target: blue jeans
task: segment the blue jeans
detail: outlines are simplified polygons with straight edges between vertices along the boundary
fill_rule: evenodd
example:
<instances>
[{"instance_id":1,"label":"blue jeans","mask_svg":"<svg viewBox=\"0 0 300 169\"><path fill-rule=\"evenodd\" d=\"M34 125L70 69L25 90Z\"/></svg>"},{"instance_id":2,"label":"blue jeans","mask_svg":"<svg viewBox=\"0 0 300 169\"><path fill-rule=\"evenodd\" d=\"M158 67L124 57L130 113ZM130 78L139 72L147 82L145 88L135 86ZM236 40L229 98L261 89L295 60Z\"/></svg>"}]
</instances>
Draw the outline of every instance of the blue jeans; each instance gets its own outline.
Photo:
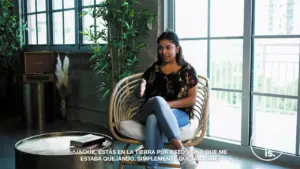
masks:
<instances>
[{"instance_id":1,"label":"blue jeans","mask_svg":"<svg viewBox=\"0 0 300 169\"><path fill-rule=\"evenodd\" d=\"M166 101L161 96L157 96L148 100L142 107L138 114L141 117L136 119L142 123L146 122L145 137L145 148L148 150L153 150L155 151L163 149L164 143L164 137L166 136L169 142L173 139L180 139L180 132L179 128L189 124L189 117L186 113L181 110L177 109L171 109ZM157 168L159 162L154 160L155 161L147 161L147 169L153 168ZM150 154L149 157L153 157L158 156L158 154Z\"/></svg>"}]
</instances>

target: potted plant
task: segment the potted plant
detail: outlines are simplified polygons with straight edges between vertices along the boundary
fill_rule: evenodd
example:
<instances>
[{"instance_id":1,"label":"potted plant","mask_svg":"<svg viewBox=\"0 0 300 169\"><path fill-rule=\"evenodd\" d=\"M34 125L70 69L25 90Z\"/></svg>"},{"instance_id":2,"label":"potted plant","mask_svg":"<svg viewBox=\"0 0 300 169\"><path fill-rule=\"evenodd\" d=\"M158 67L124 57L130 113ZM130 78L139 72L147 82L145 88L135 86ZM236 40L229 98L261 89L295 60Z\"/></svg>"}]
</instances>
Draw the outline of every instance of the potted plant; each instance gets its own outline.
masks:
<instances>
[{"instance_id":1,"label":"potted plant","mask_svg":"<svg viewBox=\"0 0 300 169\"><path fill-rule=\"evenodd\" d=\"M93 54L90 59L94 73L100 77L102 82L98 87L98 91L102 92L104 97L108 96L111 92L116 82L123 78L131 75L135 73L135 68L138 62L137 57L141 48L145 46L144 40L147 36L153 20L155 16L146 10L140 7L140 3L136 0L104 0L99 4L97 5L96 9L90 12L91 15L95 18L99 18L103 22L98 22L94 25L90 26L90 28L81 33L89 38L96 44L92 44ZM106 29L94 31L101 23ZM99 40L107 42L106 44L100 44ZM82 14L84 15L88 14L88 11Z\"/></svg>"},{"instance_id":2,"label":"potted plant","mask_svg":"<svg viewBox=\"0 0 300 169\"><path fill-rule=\"evenodd\" d=\"M67 119L66 101L67 95L68 97L71 93L71 88L68 74L70 61L68 57L69 56L65 56L63 60L63 63L60 57L60 55L58 55L57 60L55 73L56 77L56 86L58 90L60 98L60 114L62 119L65 120Z\"/></svg>"},{"instance_id":3,"label":"potted plant","mask_svg":"<svg viewBox=\"0 0 300 169\"><path fill-rule=\"evenodd\" d=\"M14 7L11 1L9 0L1 0L0 3L0 97L5 95L7 80L8 74L11 74L8 72L13 72L16 67L18 60L19 54L23 44L23 32L25 29L25 24L20 22L19 21L19 17L13 13L13 9Z\"/></svg>"}]
</instances>

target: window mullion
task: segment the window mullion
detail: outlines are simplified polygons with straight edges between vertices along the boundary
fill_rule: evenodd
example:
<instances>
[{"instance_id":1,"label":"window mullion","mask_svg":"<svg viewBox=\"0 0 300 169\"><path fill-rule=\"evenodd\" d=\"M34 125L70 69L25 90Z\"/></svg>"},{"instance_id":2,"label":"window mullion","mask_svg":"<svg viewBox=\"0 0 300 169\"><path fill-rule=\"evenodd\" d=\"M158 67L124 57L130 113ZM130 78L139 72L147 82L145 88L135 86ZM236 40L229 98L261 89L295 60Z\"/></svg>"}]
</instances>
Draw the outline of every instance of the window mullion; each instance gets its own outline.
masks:
<instances>
[{"instance_id":1,"label":"window mullion","mask_svg":"<svg viewBox=\"0 0 300 169\"><path fill-rule=\"evenodd\" d=\"M210 47L211 49L210 42L210 32L211 24L210 20L211 14L211 0L208 0L208 13L207 17L208 17L207 23L208 21L207 28L207 77L210 78L210 68L211 62Z\"/></svg>"},{"instance_id":2,"label":"window mullion","mask_svg":"<svg viewBox=\"0 0 300 169\"><path fill-rule=\"evenodd\" d=\"M50 41L49 43L50 40L49 36L50 34L50 33L49 24L50 26L49 21L50 21L49 16L49 3L48 5L49 1L47 1L45 2L46 8L46 23L47 33L46 37L47 39L47 43L46 43L49 50L50 45Z\"/></svg>"},{"instance_id":3,"label":"window mullion","mask_svg":"<svg viewBox=\"0 0 300 169\"><path fill-rule=\"evenodd\" d=\"M80 20L79 22L79 13L80 15L79 10L80 12L79 6L79 2L82 0L75 0L74 8L75 20L75 46L77 50L81 49L79 47L79 30L80 32L79 24Z\"/></svg>"},{"instance_id":4,"label":"window mullion","mask_svg":"<svg viewBox=\"0 0 300 169\"><path fill-rule=\"evenodd\" d=\"M41 14L46 12L44 11L40 11L36 12L32 12L28 13L29 15L32 14Z\"/></svg>"},{"instance_id":5,"label":"window mullion","mask_svg":"<svg viewBox=\"0 0 300 169\"><path fill-rule=\"evenodd\" d=\"M299 81L300 77L300 67L299 65L298 82L298 97L297 102L298 100L297 105L297 115L296 130L296 155L299 156L300 154L300 97L299 99L300 93L300 79ZM300 44L299 46L299 54L300 52Z\"/></svg>"},{"instance_id":6,"label":"window mullion","mask_svg":"<svg viewBox=\"0 0 300 169\"><path fill-rule=\"evenodd\" d=\"M82 0L78 0L78 4L77 9L78 9L78 13L76 17L78 17L78 21L77 26L78 24L78 29L79 31L83 31L83 22L82 24L83 20L82 17L79 17L83 10L83 7ZM83 35L79 33L79 34L77 33L78 36L77 41L78 39L77 43L79 47L80 49L80 47L83 43Z\"/></svg>"},{"instance_id":7,"label":"window mullion","mask_svg":"<svg viewBox=\"0 0 300 169\"><path fill-rule=\"evenodd\" d=\"M64 23L64 0L62 0L62 10L63 8L62 15L62 24L63 38L63 46L65 43L65 36Z\"/></svg>"},{"instance_id":8,"label":"window mullion","mask_svg":"<svg viewBox=\"0 0 300 169\"><path fill-rule=\"evenodd\" d=\"M168 17L164 17L166 21L166 23L165 23L168 29L169 27L172 30L176 31L175 29L176 25L175 27L176 23L175 14L175 0L171 0L167 2L167 9ZM162 31L166 31L165 29Z\"/></svg>"},{"instance_id":9,"label":"window mullion","mask_svg":"<svg viewBox=\"0 0 300 169\"><path fill-rule=\"evenodd\" d=\"M23 5L24 9L25 23L28 23L27 6L27 0L25 0ZM28 46L29 40L28 41L29 37L28 32L30 31L25 31L25 46Z\"/></svg>"},{"instance_id":10,"label":"window mullion","mask_svg":"<svg viewBox=\"0 0 300 169\"><path fill-rule=\"evenodd\" d=\"M53 44L53 34L54 36L53 29L53 15L52 6L53 2L52 1L54 0L49 0L47 4L48 4L47 11L48 9L48 35L49 45L49 49L51 49Z\"/></svg>"},{"instance_id":11,"label":"window mullion","mask_svg":"<svg viewBox=\"0 0 300 169\"><path fill-rule=\"evenodd\" d=\"M56 9L52 11L54 12L60 12L67 11L74 10L74 8L69 8L65 9Z\"/></svg>"},{"instance_id":12,"label":"window mullion","mask_svg":"<svg viewBox=\"0 0 300 169\"><path fill-rule=\"evenodd\" d=\"M207 0L207 13L208 11L207 20L208 24L207 25L207 75L206 75L209 79L210 77L210 62L211 64L210 57L210 0ZM210 130L208 127L206 135L210 135ZM209 121L206 123L208 123L207 125L209 126Z\"/></svg>"},{"instance_id":13,"label":"window mullion","mask_svg":"<svg viewBox=\"0 0 300 169\"><path fill-rule=\"evenodd\" d=\"M250 124L251 118L251 102L252 98L251 83L251 64L252 66L251 59L253 54L251 50L252 38L251 40L252 32L252 1L246 0L244 0L244 23L243 54L243 71L242 76L243 74L242 89L243 93L242 94L242 116L241 143L242 146L249 146L250 140L250 135L251 133L250 128L251 122Z\"/></svg>"},{"instance_id":14,"label":"window mullion","mask_svg":"<svg viewBox=\"0 0 300 169\"><path fill-rule=\"evenodd\" d=\"M19 3L18 8L18 12L19 10L18 17L19 25L22 24L22 20L27 17L23 14L25 14L24 12L24 8L23 1L19 0L18 1L18 5ZM22 41L23 45L22 43L23 47L25 44L24 45L26 37L24 34L25 31L24 30L21 32L23 36Z\"/></svg>"},{"instance_id":15,"label":"window mullion","mask_svg":"<svg viewBox=\"0 0 300 169\"><path fill-rule=\"evenodd\" d=\"M95 24L94 29L94 38L96 35L96 25L97 27L96 22L96 18L94 18L94 26ZM92 12L95 12L96 8L96 0L94 0L94 7L93 5L94 11ZM95 40L94 43L97 44L97 40Z\"/></svg>"},{"instance_id":16,"label":"window mullion","mask_svg":"<svg viewBox=\"0 0 300 169\"><path fill-rule=\"evenodd\" d=\"M36 45L40 44L38 42L38 24L37 19L38 21L37 10L37 0L35 0L35 10L36 14L35 12L36 18L35 17L36 21L35 19L36 25Z\"/></svg>"}]
</instances>

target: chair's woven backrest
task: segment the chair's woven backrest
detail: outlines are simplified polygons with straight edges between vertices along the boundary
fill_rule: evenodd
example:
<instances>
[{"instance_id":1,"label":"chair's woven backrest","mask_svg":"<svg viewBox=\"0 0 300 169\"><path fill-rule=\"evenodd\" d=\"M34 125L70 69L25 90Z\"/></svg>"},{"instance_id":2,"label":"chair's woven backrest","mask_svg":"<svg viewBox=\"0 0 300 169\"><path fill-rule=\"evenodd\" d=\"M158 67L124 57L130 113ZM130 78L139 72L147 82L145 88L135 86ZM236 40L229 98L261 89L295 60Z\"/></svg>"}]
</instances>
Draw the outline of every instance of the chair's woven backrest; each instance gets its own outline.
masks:
<instances>
[{"instance_id":1,"label":"chair's woven backrest","mask_svg":"<svg viewBox=\"0 0 300 169\"><path fill-rule=\"evenodd\" d=\"M112 127L117 129L118 131L118 125L120 121L127 120L131 119L131 118L135 112L136 113L139 109L139 108L144 101L144 98L140 98L135 96L135 90L139 87L142 74L143 73L139 73L122 79L122 80L117 83L115 87L110 100L109 115L109 123L112 123Z\"/></svg>"},{"instance_id":2,"label":"chair's woven backrest","mask_svg":"<svg viewBox=\"0 0 300 169\"><path fill-rule=\"evenodd\" d=\"M130 120L134 114L138 112L141 105L144 101L144 98L136 97L135 91L139 88L142 73L140 73L122 79L122 80L117 83L111 96L109 108L109 127L112 134L115 138L121 141L125 140L118 133L118 127L120 122L124 120ZM193 110L193 119L198 121L197 125L198 125L196 130L194 134L194 138L188 143L191 145L195 145L199 143L203 138L205 134L207 127L208 112L209 90L209 83L208 79L204 77L199 75L198 78L199 80L197 94L197 100Z\"/></svg>"},{"instance_id":3,"label":"chair's woven backrest","mask_svg":"<svg viewBox=\"0 0 300 169\"><path fill-rule=\"evenodd\" d=\"M197 122L197 127L194 133L192 140L190 140L188 144L191 146L197 145L204 137L207 129L208 113L209 103L209 99L210 89L209 82L208 78L204 77L205 76L198 75L198 80L199 80L198 84L197 93L196 103L193 108L193 116L192 120L196 120Z\"/></svg>"}]
</instances>

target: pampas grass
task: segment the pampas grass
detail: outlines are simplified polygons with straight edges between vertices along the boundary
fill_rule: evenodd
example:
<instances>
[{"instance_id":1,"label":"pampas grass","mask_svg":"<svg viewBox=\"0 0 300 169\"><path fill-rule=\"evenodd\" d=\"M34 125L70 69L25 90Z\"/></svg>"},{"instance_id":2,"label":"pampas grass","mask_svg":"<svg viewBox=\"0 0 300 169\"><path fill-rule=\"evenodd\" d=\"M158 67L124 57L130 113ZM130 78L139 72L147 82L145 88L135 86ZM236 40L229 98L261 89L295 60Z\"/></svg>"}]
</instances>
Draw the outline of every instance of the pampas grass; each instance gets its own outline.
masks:
<instances>
[{"instance_id":1,"label":"pampas grass","mask_svg":"<svg viewBox=\"0 0 300 169\"><path fill-rule=\"evenodd\" d=\"M63 63L61 62L60 55L58 55L57 60L56 69L55 73L57 81L56 82L56 86L60 93L61 97L65 97L68 93L67 91L68 87L68 76L69 62L70 62L68 57L66 55L63 61Z\"/></svg>"}]
</instances>

